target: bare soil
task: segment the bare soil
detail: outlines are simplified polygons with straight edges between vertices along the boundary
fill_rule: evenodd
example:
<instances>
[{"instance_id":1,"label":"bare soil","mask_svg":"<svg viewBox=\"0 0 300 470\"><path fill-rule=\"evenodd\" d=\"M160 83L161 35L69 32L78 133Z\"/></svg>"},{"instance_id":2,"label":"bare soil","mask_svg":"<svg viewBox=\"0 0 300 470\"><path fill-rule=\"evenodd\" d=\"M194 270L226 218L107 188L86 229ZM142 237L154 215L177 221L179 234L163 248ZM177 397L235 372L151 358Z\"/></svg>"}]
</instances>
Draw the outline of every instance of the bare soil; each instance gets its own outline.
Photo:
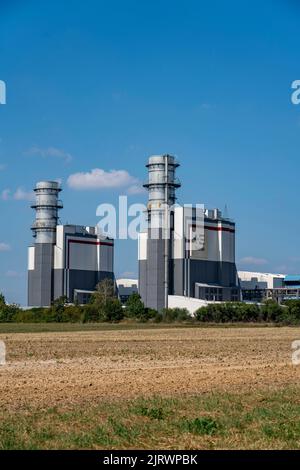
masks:
<instances>
[{"instance_id":1,"label":"bare soil","mask_svg":"<svg viewBox=\"0 0 300 470\"><path fill-rule=\"evenodd\" d=\"M0 334L0 340L5 341L7 350L7 364L0 366L0 406L4 409L12 411L29 407L46 408L53 406L66 408L83 403L96 403L100 400L128 399L142 396L147 397L158 395L166 397L203 394L218 390L242 392L266 388L274 388L300 384L300 366L293 365L291 359L291 342L300 338L300 329L295 327L267 328L172 328L148 329L142 327L132 330L30 333L12 333Z\"/></svg>"}]
</instances>

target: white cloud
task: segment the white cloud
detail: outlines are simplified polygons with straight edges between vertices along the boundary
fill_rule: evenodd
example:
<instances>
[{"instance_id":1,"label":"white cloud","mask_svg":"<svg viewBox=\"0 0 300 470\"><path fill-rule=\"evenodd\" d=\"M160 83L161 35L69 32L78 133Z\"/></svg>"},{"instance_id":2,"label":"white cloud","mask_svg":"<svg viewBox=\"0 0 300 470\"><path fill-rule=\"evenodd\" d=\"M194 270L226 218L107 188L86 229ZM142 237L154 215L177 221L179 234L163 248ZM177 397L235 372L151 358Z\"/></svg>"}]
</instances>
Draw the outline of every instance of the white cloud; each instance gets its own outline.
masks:
<instances>
[{"instance_id":1,"label":"white cloud","mask_svg":"<svg viewBox=\"0 0 300 470\"><path fill-rule=\"evenodd\" d=\"M97 168L92 170L89 172L80 172L70 175L67 181L69 187L73 189L80 190L106 189L115 188L127 187L131 187L138 184L139 180L131 175L125 170L114 170L106 171L102 169Z\"/></svg>"},{"instance_id":2,"label":"white cloud","mask_svg":"<svg viewBox=\"0 0 300 470\"><path fill-rule=\"evenodd\" d=\"M15 191L15 192L13 195L13 199L18 200L27 200L31 201L34 200L35 194L34 196L34 191L27 191L20 187Z\"/></svg>"},{"instance_id":3,"label":"white cloud","mask_svg":"<svg viewBox=\"0 0 300 470\"><path fill-rule=\"evenodd\" d=\"M144 187L143 189L142 183L138 184L136 184L131 186L127 189L127 193L130 195L134 195L146 193L147 192Z\"/></svg>"},{"instance_id":4,"label":"white cloud","mask_svg":"<svg viewBox=\"0 0 300 470\"><path fill-rule=\"evenodd\" d=\"M268 263L268 260L267 260L263 258L258 258L250 256L246 257L245 257L240 260L240 264L246 265L247 264L249 265L260 266L264 265Z\"/></svg>"},{"instance_id":5,"label":"white cloud","mask_svg":"<svg viewBox=\"0 0 300 470\"><path fill-rule=\"evenodd\" d=\"M31 155L36 156L43 158L58 158L63 160L67 163L69 163L72 159L73 158L71 154L64 151L60 149L53 147L42 148L37 146L34 146L24 153L27 155Z\"/></svg>"},{"instance_id":6,"label":"white cloud","mask_svg":"<svg viewBox=\"0 0 300 470\"><path fill-rule=\"evenodd\" d=\"M10 196L11 191L9 190L11 189L4 189L1 193L1 199L4 200L8 200Z\"/></svg>"},{"instance_id":7,"label":"white cloud","mask_svg":"<svg viewBox=\"0 0 300 470\"><path fill-rule=\"evenodd\" d=\"M1 171L5 170L6 166L5 164L0 164L0 171Z\"/></svg>"},{"instance_id":8,"label":"white cloud","mask_svg":"<svg viewBox=\"0 0 300 470\"><path fill-rule=\"evenodd\" d=\"M3 190L1 194L1 199L5 201L13 199L14 200L19 201L24 200L33 201L35 197L34 192L35 191L27 191L22 188L22 187L18 187L14 193L9 189L8 188Z\"/></svg>"},{"instance_id":9,"label":"white cloud","mask_svg":"<svg viewBox=\"0 0 300 470\"><path fill-rule=\"evenodd\" d=\"M5 252L10 251L11 248L9 244L2 242L0 242L0 252Z\"/></svg>"}]
</instances>

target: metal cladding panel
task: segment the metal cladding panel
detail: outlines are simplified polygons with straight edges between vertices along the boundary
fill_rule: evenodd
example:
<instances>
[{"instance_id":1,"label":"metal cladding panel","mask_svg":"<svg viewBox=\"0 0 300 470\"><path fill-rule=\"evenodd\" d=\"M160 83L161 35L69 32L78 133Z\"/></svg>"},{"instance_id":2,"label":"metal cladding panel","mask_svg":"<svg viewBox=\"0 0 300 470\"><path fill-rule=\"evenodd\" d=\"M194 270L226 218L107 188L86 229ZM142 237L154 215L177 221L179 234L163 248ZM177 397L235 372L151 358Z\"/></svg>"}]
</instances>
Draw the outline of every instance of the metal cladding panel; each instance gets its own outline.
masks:
<instances>
[{"instance_id":1,"label":"metal cladding panel","mask_svg":"<svg viewBox=\"0 0 300 470\"><path fill-rule=\"evenodd\" d=\"M64 242L65 230L65 226L62 225L58 225L56 228L56 245L59 249L63 250L64 248Z\"/></svg>"},{"instance_id":2,"label":"metal cladding panel","mask_svg":"<svg viewBox=\"0 0 300 470\"><path fill-rule=\"evenodd\" d=\"M150 239L149 237L148 242L147 271L147 302L146 306L157 310L161 310L164 306L164 241L162 238L156 239Z\"/></svg>"},{"instance_id":3,"label":"metal cladding panel","mask_svg":"<svg viewBox=\"0 0 300 470\"><path fill-rule=\"evenodd\" d=\"M97 284L103 280L106 279L110 279L114 281L115 281L115 277L113 272L107 271L98 271L96 274L97 280Z\"/></svg>"},{"instance_id":4,"label":"metal cladding panel","mask_svg":"<svg viewBox=\"0 0 300 470\"><path fill-rule=\"evenodd\" d=\"M139 289L139 293L145 305L147 305L147 260L139 260L139 279L138 283Z\"/></svg>"},{"instance_id":5,"label":"metal cladding panel","mask_svg":"<svg viewBox=\"0 0 300 470\"><path fill-rule=\"evenodd\" d=\"M33 307L43 306L41 304L40 290L40 287L38 273L34 270L29 270L28 273L28 297L27 302L28 306Z\"/></svg>"},{"instance_id":6,"label":"metal cladding panel","mask_svg":"<svg viewBox=\"0 0 300 470\"><path fill-rule=\"evenodd\" d=\"M175 177L176 167L179 166L174 157L169 155L157 155L149 158L148 164L146 165L148 168L148 185L147 183L149 202L152 208L157 207L165 201L165 185L168 184L168 203L173 204L175 200L175 187L179 187L181 185Z\"/></svg>"},{"instance_id":7,"label":"metal cladding panel","mask_svg":"<svg viewBox=\"0 0 300 470\"><path fill-rule=\"evenodd\" d=\"M146 260L147 258L147 242L148 236L147 232L143 232L138 234L138 260Z\"/></svg>"},{"instance_id":8,"label":"metal cladding panel","mask_svg":"<svg viewBox=\"0 0 300 470\"><path fill-rule=\"evenodd\" d=\"M226 231L221 231L223 232L219 232L220 238L220 242L222 257L222 261L234 263L235 261L235 233L230 232Z\"/></svg>"},{"instance_id":9,"label":"metal cladding panel","mask_svg":"<svg viewBox=\"0 0 300 470\"><path fill-rule=\"evenodd\" d=\"M56 228L58 217L58 210L62 208L62 203L58 199L58 195L61 189L58 182L50 181L44 181L37 183L35 189L35 202L32 206L36 211L36 217L32 227L33 232L36 237L36 243L55 243L56 235Z\"/></svg>"},{"instance_id":10,"label":"metal cladding panel","mask_svg":"<svg viewBox=\"0 0 300 470\"><path fill-rule=\"evenodd\" d=\"M65 247L66 269L73 269L91 271L109 271L113 272L114 252L114 245L113 240L105 238L101 239L96 236L91 234L83 227L78 227L81 231L77 231L73 234L68 232L70 227L65 227L68 231L65 235ZM89 227L87 228L91 230L93 228Z\"/></svg>"},{"instance_id":11,"label":"metal cladding panel","mask_svg":"<svg viewBox=\"0 0 300 470\"><path fill-rule=\"evenodd\" d=\"M53 300L55 300L65 295L64 288L64 270L62 269L54 269L53 272Z\"/></svg>"},{"instance_id":12,"label":"metal cladding panel","mask_svg":"<svg viewBox=\"0 0 300 470\"><path fill-rule=\"evenodd\" d=\"M194 296L194 287L196 282L212 284L216 284L225 287L231 287L236 286L236 268L234 263L221 262L221 263L214 262L208 261L204 262L198 262L191 259L191 269L190 267L191 274L190 281L191 285L191 289Z\"/></svg>"},{"instance_id":13,"label":"metal cladding panel","mask_svg":"<svg viewBox=\"0 0 300 470\"><path fill-rule=\"evenodd\" d=\"M99 256L100 262L99 267L99 271L112 272L113 272L113 246L105 245L101 245L97 247L99 252Z\"/></svg>"},{"instance_id":14,"label":"metal cladding panel","mask_svg":"<svg viewBox=\"0 0 300 470\"><path fill-rule=\"evenodd\" d=\"M206 228L204 229L205 239L205 243L206 259L210 261L220 261L221 257L220 248L220 241L219 234L220 232Z\"/></svg>"},{"instance_id":15,"label":"metal cladding panel","mask_svg":"<svg viewBox=\"0 0 300 470\"><path fill-rule=\"evenodd\" d=\"M173 261L173 291L174 295L182 295L182 297L185 293L185 260L183 259L177 259Z\"/></svg>"},{"instance_id":16,"label":"metal cladding panel","mask_svg":"<svg viewBox=\"0 0 300 470\"><path fill-rule=\"evenodd\" d=\"M235 262L235 224L226 220L216 219L207 217L202 220L195 219L196 213L196 206L191 219L190 209L181 207L176 207L174 215L174 240L173 259L180 259L185 257L184 228L188 221L190 220L193 225L199 223L204 223L204 248L199 250L194 250L191 254L192 259L213 261L217 262L222 261L231 262ZM211 211L213 215L215 211Z\"/></svg>"},{"instance_id":17,"label":"metal cladding panel","mask_svg":"<svg viewBox=\"0 0 300 470\"><path fill-rule=\"evenodd\" d=\"M81 242L78 240L68 240L68 268L72 270L97 271L98 269L98 258L97 254L98 248L97 244Z\"/></svg>"},{"instance_id":18,"label":"metal cladding panel","mask_svg":"<svg viewBox=\"0 0 300 470\"><path fill-rule=\"evenodd\" d=\"M220 262L191 260L190 263L190 292L192 297L196 296L195 295L195 283L197 282L201 283L216 284L220 283Z\"/></svg>"},{"instance_id":19,"label":"metal cladding panel","mask_svg":"<svg viewBox=\"0 0 300 470\"><path fill-rule=\"evenodd\" d=\"M43 244L35 244L35 261L34 270L28 270L28 306L50 306L53 299L52 290L52 281L53 277L52 273L53 261L53 244Z\"/></svg>"},{"instance_id":20,"label":"metal cladding panel","mask_svg":"<svg viewBox=\"0 0 300 470\"><path fill-rule=\"evenodd\" d=\"M174 235L173 254L173 258L176 259L180 259L184 258L185 244L183 234L184 224L183 219L183 207L175 207L174 214Z\"/></svg>"},{"instance_id":21,"label":"metal cladding panel","mask_svg":"<svg viewBox=\"0 0 300 470\"><path fill-rule=\"evenodd\" d=\"M195 283L218 285L225 287L238 287L236 272L236 267L234 263L220 262L216 262L204 260L197 260L191 259L184 263L184 260L174 260L174 295L184 295L185 281L188 277L188 268L190 275L190 294L193 298L195 295ZM188 267L188 263L190 263L189 269Z\"/></svg>"},{"instance_id":22,"label":"metal cladding panel","mask_svg":"<svg viewBox=\"0 0 300 470\"><path fill-rule=\"evenodd\" d=\"M72 269L68 271L68 283L69 287L68 289L67 296L70 301L74 301L74 290L76 289L80 290L95 291L96 285L104 279L110 279L114 280L114 276L112 272L101 271L101 272L97 271L75 270Z\"/></svg>"},{"instance_id":23,"label":"metal cladding panel","mask_svg":"<svg viewBox=\"0 0 300 470\"><path fill-rule=\"evenodd\" d=\"M205 224L204 235L204 249L197 251L193 251L191 258L194 259L211 261L216 262L228 262L235 263L235 234L232 229L220 224Z\"/></svg>"},{"instance_id":24,"label":"metal cladding panel","mask_svg":"<svg viewBox=\"0 0 300 470\"><path fill-rule=\"evenodd\" d=\"M28 248L28 270L34 270L35 262L35 247L33 246Z\"/></svg>"},{"instance_id":25,"label":"metal cladding panel","mask_svg":"<svg viewBox=\"0 0 300 470\"><path fill-rule=\"evenodd\" d=\"M54 247L54 269L63 269L65 265L64 258L64 251L56 245Z\"/></svg>"}]
</instances>

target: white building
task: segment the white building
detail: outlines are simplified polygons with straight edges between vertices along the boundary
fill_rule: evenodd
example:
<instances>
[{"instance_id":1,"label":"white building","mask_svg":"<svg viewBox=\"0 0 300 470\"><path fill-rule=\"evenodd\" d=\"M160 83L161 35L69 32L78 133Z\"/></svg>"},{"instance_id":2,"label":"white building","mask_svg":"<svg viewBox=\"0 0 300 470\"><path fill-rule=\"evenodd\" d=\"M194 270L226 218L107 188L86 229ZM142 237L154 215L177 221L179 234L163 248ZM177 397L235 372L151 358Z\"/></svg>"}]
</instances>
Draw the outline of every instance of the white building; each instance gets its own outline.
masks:
<instances>
[{"instance_id":1,"label":"white building","mask_svg":"<svg viewBox=\"0 0 300 470\"><path fill-rule=\"evenodd\" d=\"M61 190L60 185L54 181L38 182L35 189L36 201L32 206L36 211L36 218L32 227L35 243L28 249L28 305L36 307L41 306L49 306L56 299L62 296L66 297L71 302L84 303L95 289L97 283L106 278L114 279L113 267L114 247L114 240L100 234L97 227L92 227L73 225L62 225L58 223L58 210L62 208L62 203L57 197Z\"/></svg>"},{"instance_id":2,"label":"white building","mask_svg":"<svg viewBox=\"0 0 300 470\"><path fill-rule=\"evenodd\" d=\"M238 274L242 290L268 289L278 288L283 287L283 282L286 274L261 273L261 272L238 271Z\"/></svg>"},{"instance_id":3,"label":"white building","mask_svg":"<svg viewBox=\"0 0 300 470\"><path fill-rule=\"evenodd\" d=\"M116 282L119 300L124 304L125 304L129 297L134 293L138 293L138 280L136 279L131 279L124 278L120 279L117 279Z\"/></svg>"},{"instance_id":4,"label":"white building","mask_svg":"<svg viewBox=\"0 0 300 470\"><path fill-rule=\"evenodd\" d=\"M148 182L144 184L148 191L147 229L139 235L138 257L139 261L139 291L143 301L147 307L159 310L168 304L168 295L196 298L208 301L235 301L240 300L240 291L235 261L235 223L222 215L221 211L217 209L206 209L189 205L183 206L176 204L176 189L182 185L176 176L176 170L179 164L174 156L167 155L149 157L148 166ZM195 240L191 245L187 240Z\"/></svg>"}]
</instances>

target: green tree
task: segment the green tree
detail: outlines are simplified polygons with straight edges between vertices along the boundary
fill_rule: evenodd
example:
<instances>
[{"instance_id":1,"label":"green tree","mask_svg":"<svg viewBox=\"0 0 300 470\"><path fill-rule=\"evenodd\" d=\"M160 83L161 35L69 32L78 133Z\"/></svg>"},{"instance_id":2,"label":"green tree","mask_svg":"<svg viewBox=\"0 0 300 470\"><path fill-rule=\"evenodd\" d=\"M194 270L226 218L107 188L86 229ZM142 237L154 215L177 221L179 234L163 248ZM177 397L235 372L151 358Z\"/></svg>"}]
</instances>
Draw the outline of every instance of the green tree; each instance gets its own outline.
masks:
<instances>
[{"instance_id":1,"label":"green tree","mask_svg":"<svg viewBox=\"0 0 300 470\"><path fill-rule=\"evenodd\" d=\"M262 316L265 321L275 322L279 322L282 320L283 310L283 309L276 301L272 300L266 300L263 304L261 308Z\"/></svg>"},{"instance_id":2,"label":"green tree","mask_svg":"<svg viewBox=\"0 0 300 470\"><path fill-rule=\"evenodd\" d=\"M283 316L288 318L289 319L294 323L299 323L300 319L300 300L289 300L285 301L283 307L282 305L283 311Z\"/></svg>"},{"instance_id":3,"label":"green tree","mask_svg":"<svg viewBox=\"0 0 300 470\"><path fill-rule=\"evenodd\" d=\"M120 301L116 298L108 298L106 302L102 307L100 313L101 316L104 321L112 322L116 322L122 320L124 317L124 310Z\"/></svg>"},{"instance_id":4,"label":"green tree","mask_svg":"<svg viewBox=\"0 0 300 470\"><path fill-rule=\"evenodd\" d=\"M67 297L63 296L61 296L53 301L52 305L49 312L51 319L49 317L49 321L53 320L51 321L61 322L63 321L64 313L66 307L65 306L68 301Z\"/></svg>"},{"instance_id":5,"label":"green tree","mask_svg":"<svg viewBox=\"0 0 300 470\"><path fill-rule=\"evenodd\" d=\"M126 316L133 318L143 319L147 316L147 312L139 294L135 292L135 293L131 294L126 303Z\"/></svg>"},{"instance_id":6,"label":"green tree","mask_svg":"<svg viewBox=\"0 0 300 470\"><path fill-rule=\"evenodd\" d=\"M170 322L179 321L184 321L191 320L191 316L186 308L182 308L177 307L173 308L164 308L162 311L162 315L163 321Z\"/></svg>"},{"instance_id":7,"label":"green tree","mask_svg":"<svg viewBox=\"0 0 300 470\"><path fill-rule=\"evenodd\" d=\"M116 297L115 285L113 280L106 278L96 285L96 290L91 297L91 301L89 310L89 314L96 315L97 317L97 321L117 321L121 320L124 316L124 311L122 307L121 303Z\"/></svg>"},{"instance_id":8,"label":"green tree","mask_svg":"<svg viewBox=\"0 0 300 470\"><path fill-rule=\"evenodd\" d=\"M0 294L0 307L6 305L6 303L4 295L1 293Z\"/></svg>"},{"instance_id":9,"label":"green tree","mask_svg":"<svg viewBox=\"0 0 300 470\"><path fill-rule=\"evenodd\" d=\"M112 280L108 278L104 279L96 285L96 291L92 294L91 299L91 303L95 305L100 307L106 303L109 299L112 299L116 297L115 290L115 286L113 280Z\"/></svg>"},{"instance_id":10,"label":"green tree","mask_svg":"<svg viewBox=\"0 0 300 470\"><path fill-rule=\"evenodd\" d=\"M15 305L16 304L10 305L9 305L4 304L0 305L0 322L14 322L17 315L20 310L19 306Z\"/></svg>"}]
</instances>

